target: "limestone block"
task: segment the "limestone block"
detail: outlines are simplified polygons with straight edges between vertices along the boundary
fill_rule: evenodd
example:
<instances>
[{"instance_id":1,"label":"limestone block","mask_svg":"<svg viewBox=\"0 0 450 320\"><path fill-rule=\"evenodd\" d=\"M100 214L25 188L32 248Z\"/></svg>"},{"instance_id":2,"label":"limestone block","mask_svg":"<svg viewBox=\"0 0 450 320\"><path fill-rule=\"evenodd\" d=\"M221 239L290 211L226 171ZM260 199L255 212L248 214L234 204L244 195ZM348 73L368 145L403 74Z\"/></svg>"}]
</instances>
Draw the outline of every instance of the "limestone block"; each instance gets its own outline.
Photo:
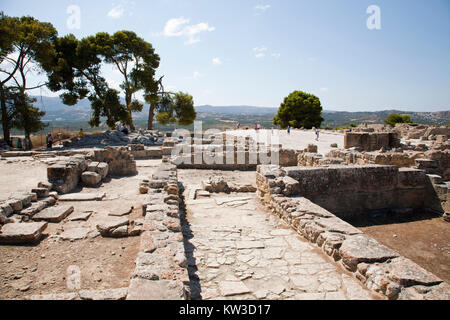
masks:
<instances>
[{"instance_id":1,"label":"limestone block","mask_svg":"<svg viewBox=\"0 0 450 320\"><path fill-rule=\"evenodd\" d=\"M89 172L84 172L81 177L82 179L82 181L85 185L94 187L99 185L102 179L101 175L100 175L97 173L87 171Z\"/></svg>"},{"instance_id":2,"label":"limestone block","mask_svg":"<svg viewBox=\"0 0 450 320\"><path fill-rule=\"evenodd\" d=\"M10 223L3 226L0 232L0 243L5 244L31 244L37 242L41 237L42 233L47 227L47 222L37 222L35 223Z\"/></svg>"}]
</instances>

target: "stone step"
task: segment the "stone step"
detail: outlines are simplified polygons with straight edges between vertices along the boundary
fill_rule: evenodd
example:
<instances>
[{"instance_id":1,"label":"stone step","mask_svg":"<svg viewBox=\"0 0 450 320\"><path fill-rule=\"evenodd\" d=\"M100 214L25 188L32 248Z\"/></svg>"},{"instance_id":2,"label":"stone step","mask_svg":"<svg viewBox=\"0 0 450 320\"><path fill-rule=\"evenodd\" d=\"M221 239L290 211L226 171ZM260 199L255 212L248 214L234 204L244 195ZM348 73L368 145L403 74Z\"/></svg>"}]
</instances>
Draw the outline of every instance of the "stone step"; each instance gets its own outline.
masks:
<instances>
[{"instance_id":1,"label":"stone step","mask_svg":"<svg viewBox=\"0 0 450 320\"><path fill-rule=\"evenodd\" d=\"M38 213L34 215L32 219L35 221L46 221L52 223L58 223L65 219L66 217L74 211L74 206L63 205L61 206L57 206L50 208L45 209Z\"/></svg>"},{"instance_id":2,"label":"stone step","mask_svg":"<svg viewBox=\"0 0 450 320\"><path fill-rule=\"evenodd\" d=\"M36 222L32 223L10 223L3 226L0 232L0 244L30 244L35 243L41 238L42 232L46 229L48 224L45 222Z\"/></svg>"}]
</instances>

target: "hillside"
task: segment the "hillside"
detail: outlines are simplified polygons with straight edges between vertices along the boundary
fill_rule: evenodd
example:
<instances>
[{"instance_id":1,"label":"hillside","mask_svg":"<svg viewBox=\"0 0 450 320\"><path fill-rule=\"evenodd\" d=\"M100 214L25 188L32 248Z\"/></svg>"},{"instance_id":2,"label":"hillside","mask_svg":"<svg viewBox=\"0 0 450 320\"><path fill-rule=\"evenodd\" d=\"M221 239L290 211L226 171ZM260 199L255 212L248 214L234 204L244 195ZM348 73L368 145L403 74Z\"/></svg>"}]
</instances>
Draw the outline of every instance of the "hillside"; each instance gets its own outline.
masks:
<instances>
[{"instance_id":1,"label":"hillside","mask_svg":"<svg viewBox=\"0 0 450 320\"><path fill-rule=\"evenodd\" d=\"M407 114L411 116L413 122L428 124L445 125L450 122L450 111L434 112L406 112L393 109L389 110L373 112L364 112L324 111L324 126L338 127L352 123L359 124L363 122L372 123L383 123L389 114L394 113ZM277 113L277 108L269 108L250 106L215 106L205 105L203 106L197 106L198 119L211 123L211 126L215 122L222 123L235 123L239 121L243 124L250 125L256 122L263 124L265 126L271 126L273 116ZM90 102L87 100L80 101L76 106L67 106L61 103L60 99L56 97L36 97L37 99L35 106L46 112L44 120L55 122L83 122L89 119L91 111ZM143 112L134 114L134 119L138 122L142 122L147 119L148 111L148 105L145 105Z\"/></svg>"}]
</instances>

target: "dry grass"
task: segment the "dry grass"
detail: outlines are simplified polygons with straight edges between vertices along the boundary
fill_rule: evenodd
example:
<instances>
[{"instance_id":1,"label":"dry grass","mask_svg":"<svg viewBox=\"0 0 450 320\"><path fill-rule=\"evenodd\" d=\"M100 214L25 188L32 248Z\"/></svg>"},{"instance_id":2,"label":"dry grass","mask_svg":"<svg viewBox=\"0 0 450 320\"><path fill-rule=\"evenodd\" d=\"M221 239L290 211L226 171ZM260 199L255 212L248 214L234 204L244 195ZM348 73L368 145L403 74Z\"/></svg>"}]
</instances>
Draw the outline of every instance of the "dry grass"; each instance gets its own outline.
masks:
<instances>
[{"instance_id":1,"label":"dry grass","mask_svg":"<svg viewBox=\"0 0 450 320\"><path fill-rule=\"evenodd\" d=\"M53 142L54 144L74 137L79 135L79 132L70 131L66 129L58 128L56 128L51 131L53 138ZM45 134L31 136L31 141L34 149L46 148L46 137L48 133L43 133Z\"/></svg>"}]
</instances>

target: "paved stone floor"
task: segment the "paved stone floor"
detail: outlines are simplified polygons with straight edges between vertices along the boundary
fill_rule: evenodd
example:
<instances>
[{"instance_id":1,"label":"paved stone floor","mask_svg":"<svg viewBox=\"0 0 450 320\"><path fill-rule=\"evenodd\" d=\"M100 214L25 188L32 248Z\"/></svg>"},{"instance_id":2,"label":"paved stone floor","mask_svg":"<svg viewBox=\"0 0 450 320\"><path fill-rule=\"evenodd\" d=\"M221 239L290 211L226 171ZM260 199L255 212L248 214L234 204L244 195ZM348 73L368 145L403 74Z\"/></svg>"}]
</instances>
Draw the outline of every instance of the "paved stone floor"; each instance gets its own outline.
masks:
<instances>
[{"instance_id":1,"label":"paved stone floor","mask_svg":"<svg viewBox=\"0 0 450 320\"><path fill-rule=\"evenodd\" d=\"M315 247L305 241L282 221L267 212L254 194L215 194L208 198L193 199L193 189L188 187L185 192L187 226L185 228L186 244L190 276L194 279L198 277L191 289L193 298L212 299L265 299L269 300L280 299L307 300L350 299L371 299L376 298L357 281Z\"/></svg>"},{"instance_id":2,"label":"paved stone floor","mask_svg":"<svg viewBox=\"0 0 450 320\"><path fill-rule=\"evenodd\" d=\"M279 130L279 143L283 145L284 148L290 148L300 150L307 148L309 144L314 144L318 146L318 152L324 155L328 153L332 150L331 144L337 143L340 149L344 147L344 135L340 133L321 131L319 141L316 141L316 136L314 130L304 131L293 129L289 135L285 130ZM260 130L255 136L255 130L237 130L235 131L228 131L227 133L238 136L252 136L257 141L267 143L268 136L272 134L272 130Z\"/></svg>"}]
</instances>

